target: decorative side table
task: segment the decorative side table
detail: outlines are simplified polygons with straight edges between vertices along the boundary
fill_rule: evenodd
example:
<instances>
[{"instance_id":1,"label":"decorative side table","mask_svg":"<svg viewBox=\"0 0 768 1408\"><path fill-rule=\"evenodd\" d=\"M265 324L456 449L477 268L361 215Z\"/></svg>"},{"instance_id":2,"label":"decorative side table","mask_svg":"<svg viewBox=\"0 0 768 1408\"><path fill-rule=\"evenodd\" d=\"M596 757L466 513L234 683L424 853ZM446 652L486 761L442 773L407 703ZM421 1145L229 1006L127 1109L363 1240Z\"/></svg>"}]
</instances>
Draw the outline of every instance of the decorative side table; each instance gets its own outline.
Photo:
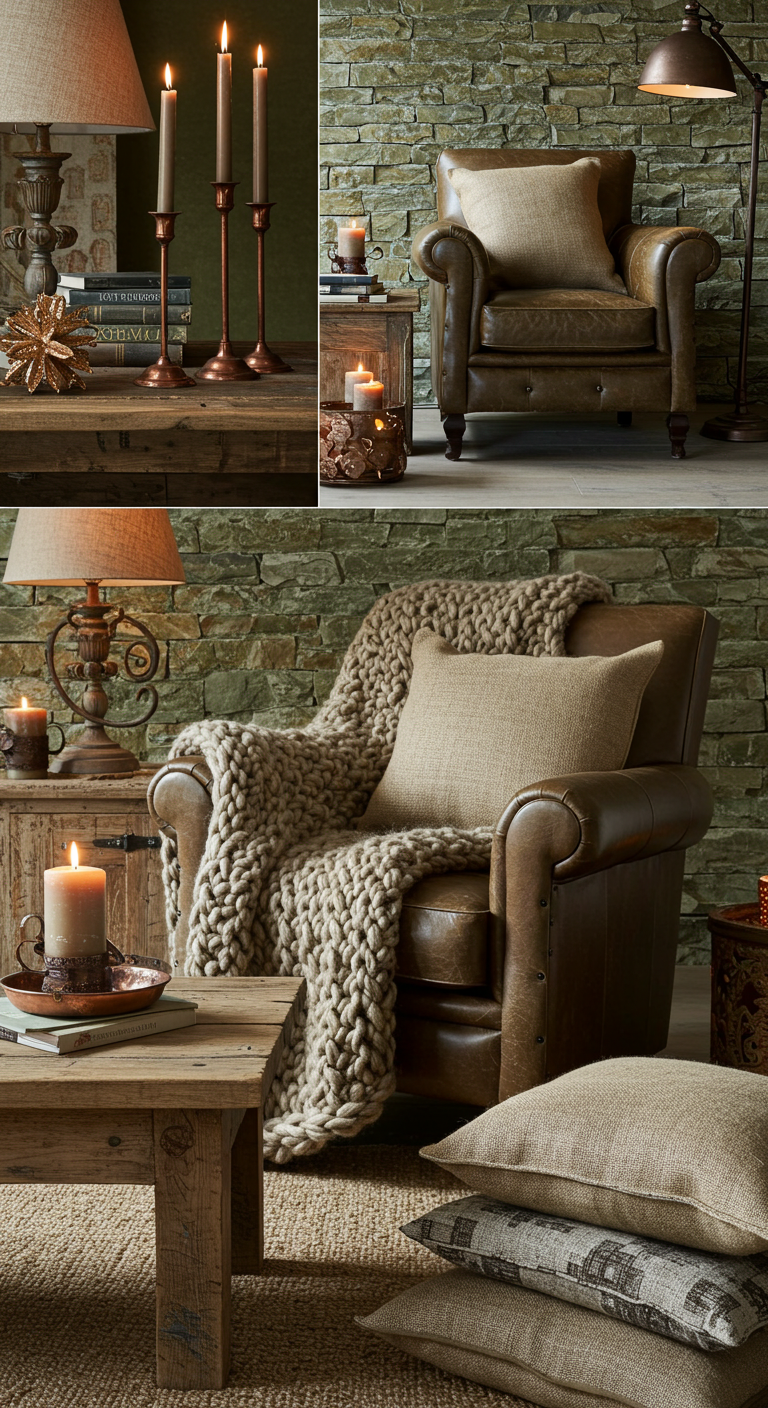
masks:
<instances>
[{"instance_id":1,"label":"decorative side table","mask_svg":"<svg viewBox=\"0 0 768 1408\"><path fill-rule=\"evenodd\" d=\"M707 922L712 936L712 984L711 1061L719 1065L746 1069L768 1075L768 928L760 924L758 905L754 903L714 909Z\"/></svg>"},{"instance_id":2,"label":"decorative side table","mask_svg":"<svg viewBox=\"0 0 768 1408\"><path fill-rule=\"evenodd\" d=\"M418 291L391 292L386 303L345 303L331 306L326 303L320 305L320 400L326 402L344 402L344 375L361 361L385 387L384 402L391 405L402 403L405 407L407 450L412 448L413 380L413 315L420 307Z\"/></svg>"}]
</instances>

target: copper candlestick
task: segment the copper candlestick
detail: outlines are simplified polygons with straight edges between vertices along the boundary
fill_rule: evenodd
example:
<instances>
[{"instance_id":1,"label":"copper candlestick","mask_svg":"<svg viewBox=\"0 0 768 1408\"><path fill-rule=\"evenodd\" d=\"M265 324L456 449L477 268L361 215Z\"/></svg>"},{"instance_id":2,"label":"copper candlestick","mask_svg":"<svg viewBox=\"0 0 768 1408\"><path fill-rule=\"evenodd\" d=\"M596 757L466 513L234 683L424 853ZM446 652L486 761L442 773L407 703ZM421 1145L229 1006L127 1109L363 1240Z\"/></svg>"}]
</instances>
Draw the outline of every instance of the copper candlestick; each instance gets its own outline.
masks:
<instances>
[{"instance_id":1,"label":"copper candlestick","mask_svg":"<svg viewBox=\"0 0 768 1408\"><path fill-rule=\"evenodd\" d=\"M169 360L167 347L168 267L168 246L174 237L177 212L149 212L155 222L155 235L161 249L161 294L160 298L161 320L161 351L159 359L134 380L136 385L156 389L173 389L193 386L197 384L180 367Z\"/></svg>"},{"instance_id":2,"label":"copper candlestick","mask_svg":"<svg viewBox=\"0 0 768 1408\"><path fill-rule=\"evenodd\" d=\"M236 381L257 379L258 372L234 354L229 337L229 262L228 239L228 216L234 205L234 191L236 182L211 182L214 187L216 196L216 209L221 213L221 281L222 303L222 336L217 353L207 361L198 373L199 378L214 381Z\"/></svg>"},{"instance_id":3,"label":"copper candlestick","mask_svg":"<svg viewBox=\"0 0 768 1408\"><path fill-rule=\"evenodd\" d=\"M265 275L264 242L266 232L270 227L270 211L274 202L246 202L252 210L252 223L257 236L258 331L257 342L252 353L246 358L248 365L261 374L270 374L290 372L294 370L267 346L265 335Z\"/></svg>"}]
</instances>

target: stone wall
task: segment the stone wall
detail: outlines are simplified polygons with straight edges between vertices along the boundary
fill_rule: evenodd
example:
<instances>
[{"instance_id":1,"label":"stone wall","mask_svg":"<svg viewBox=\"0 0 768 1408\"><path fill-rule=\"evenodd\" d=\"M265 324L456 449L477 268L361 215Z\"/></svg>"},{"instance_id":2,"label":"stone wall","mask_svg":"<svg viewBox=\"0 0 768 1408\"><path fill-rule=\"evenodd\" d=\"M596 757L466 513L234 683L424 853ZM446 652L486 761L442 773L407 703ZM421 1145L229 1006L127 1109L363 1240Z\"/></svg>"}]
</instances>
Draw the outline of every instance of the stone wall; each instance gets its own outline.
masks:
<instances>
[{"instance_id":1,"label":"stone wall","mask_svg":"<svg viewBox=\"0 0 768 1408\"><path fill-rule=\"evenodd\" d=\"M356 216L386 253L377 270L389 283L427 282L409 259L412 235L435 219L434 172L440 150L453 147L633 148L637 155L635 221L656 225L701 225L718 238L724 256L717 275L698 289L699 394L706 400L728 399L736 368L743 254L744 204L748 190L751 90L740 76L734 102L665 99L636 90L640 67L654 45L680 25L683 5L662 0L490 6L479 0L322 0L321 42L322 250L334 239L338 219ZM768 217L765 175L758 212L751 371L753 399L768 400ZM768 58L768 8L765 0L733 0L722 12L728 39L748 65L763 66ZM421 400L430 400L427 298L424 288L415 347L417 383Z\"/></svg>"},{"instance_id":2,"label":"stone wall","mask_svg":"<svg viewBox=\"0 0 768 1408\"><path fill-rule=\"evenodd\" d=\"M304 723L327 696L350 641L374 599L393 586L434 577L501 579L580 569L605 577L619 602L694 602L713 610L722 626L701 759L716 795L715 823L703 842L689 853L683 915L683 951L690 960L704 956L707 938L703 915L711 904L753 899L758 875L768 868L766 673L768 651L768 511L454 510L322 510L175 510L171 516L186 569L187 585L174 588L112 590L111 597L151 627L161 644L160 705L149 726L121 738L146 758L160 762L183 725L204 716L227 717L277 726ZM75 595L72 590L0 587L0 703L16 703L23 693L34 703L48 706L72 735L71 719L45 677L42 642ZM117 718L129 719L136 708L132 690L117 682L109 687ZM0 557L7 553L15 512L0 510Z\"/></svg>"}]
</instances>

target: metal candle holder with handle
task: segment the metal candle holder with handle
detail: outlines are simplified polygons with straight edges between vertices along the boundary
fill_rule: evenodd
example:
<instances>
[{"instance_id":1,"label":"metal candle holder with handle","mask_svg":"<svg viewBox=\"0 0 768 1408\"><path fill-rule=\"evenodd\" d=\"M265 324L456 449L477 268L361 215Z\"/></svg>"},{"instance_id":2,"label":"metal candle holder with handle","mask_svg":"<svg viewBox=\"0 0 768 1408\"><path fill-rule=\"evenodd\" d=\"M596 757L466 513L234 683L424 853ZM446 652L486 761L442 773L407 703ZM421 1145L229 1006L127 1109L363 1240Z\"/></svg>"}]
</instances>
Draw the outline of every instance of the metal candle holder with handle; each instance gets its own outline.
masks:
<instances>
[{"instance_id":1,"label":"metal candle holder with handle","mask_svg":"<svg viewBox=\"0 0 768 1408\"><path fill-rule=\"evenodd\" d=\"M65 736L60 724L51 723L59 732L62 738L57 749L50 749L48 733L39 736L19 735L6 728L0 728L0 752L4 756L7 778L12 781L38 780L48 777L48 764L49 756L55 756L61 753L65 745Z\"/></svg>"}]
</instances>

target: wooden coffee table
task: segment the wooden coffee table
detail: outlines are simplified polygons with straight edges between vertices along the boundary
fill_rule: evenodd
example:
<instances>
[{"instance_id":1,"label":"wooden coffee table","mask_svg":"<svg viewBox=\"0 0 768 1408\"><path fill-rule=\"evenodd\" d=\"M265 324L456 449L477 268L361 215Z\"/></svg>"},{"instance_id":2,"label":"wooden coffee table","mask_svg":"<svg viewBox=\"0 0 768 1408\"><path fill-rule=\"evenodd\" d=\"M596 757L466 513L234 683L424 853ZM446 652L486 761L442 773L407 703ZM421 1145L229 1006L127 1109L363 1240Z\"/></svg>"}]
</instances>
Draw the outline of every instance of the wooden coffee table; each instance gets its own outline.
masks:
<instances>
[{"instance_id":1,"label":"wooden coffee table","mask_svg":"<svg viewBox=\"0 0 768 1408\"><path fill-rule=\"evenodd\" d=\"M174 979L172 992L198 1002L197 1025L72 1056L54 1056L20 1045L0 1041L0 1183L154 1184L156 1233L157 1383L161 1388L214 1389L225 1386L229 1370L230 1274L251 1275L261 1272L263 1255L262 1107L282 1050L305 997L304 981L290 978Z\"/></svg>"}]
</instances>

